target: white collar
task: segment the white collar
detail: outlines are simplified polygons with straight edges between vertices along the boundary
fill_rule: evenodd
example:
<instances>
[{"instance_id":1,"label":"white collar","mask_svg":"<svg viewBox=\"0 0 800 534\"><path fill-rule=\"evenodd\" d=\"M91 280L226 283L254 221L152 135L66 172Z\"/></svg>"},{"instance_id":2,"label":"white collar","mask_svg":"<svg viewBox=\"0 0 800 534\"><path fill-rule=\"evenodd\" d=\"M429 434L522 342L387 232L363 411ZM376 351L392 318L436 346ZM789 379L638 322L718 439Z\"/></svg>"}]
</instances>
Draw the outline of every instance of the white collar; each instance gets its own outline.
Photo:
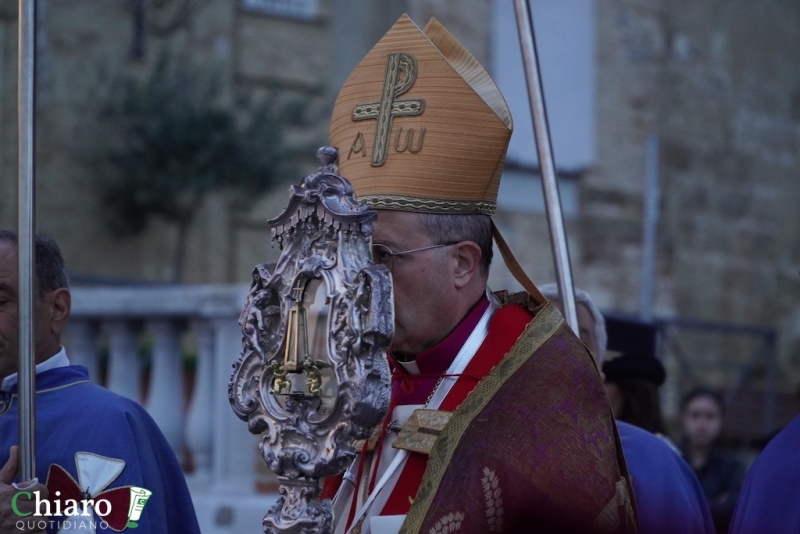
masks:
<instances>
[{"instance_id":1,"label":"white collar","mask_svg":"<svg viewBox=\"0 0 800 534\"><path fill-rule=\"evenodd\" d=\"M69 366L70 364L69 360L67 357L65 348L62 346L59 352L35 366L35 374L38 375L42 372L57 368ZM0 391L5 392L10 392L13 387L18 383L18 373L14 373L4 378L0 386Z\"/></svg>"}]
</instances>

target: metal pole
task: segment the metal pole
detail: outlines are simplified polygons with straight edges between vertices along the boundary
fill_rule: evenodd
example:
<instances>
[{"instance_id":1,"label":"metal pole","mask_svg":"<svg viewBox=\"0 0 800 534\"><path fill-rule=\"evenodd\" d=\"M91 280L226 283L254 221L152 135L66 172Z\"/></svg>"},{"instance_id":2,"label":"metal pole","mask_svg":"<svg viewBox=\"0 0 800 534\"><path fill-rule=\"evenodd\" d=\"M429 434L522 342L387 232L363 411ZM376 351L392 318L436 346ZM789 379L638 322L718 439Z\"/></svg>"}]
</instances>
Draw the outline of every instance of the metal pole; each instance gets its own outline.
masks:
<instances>
[{"instance_id":1,"label":"metal pole","mask_svg":"<svg viewBox=\"0 0 800 534\"><path fill-rule=\"evenodd\" d=\"M770 437L775 429L776 395L776 387L778 370L778 366L776 346L776 336L774 334L768 337L766 354L767 360L767 385L765 397L763 431L765 436Z\"/></svg>"},{"instance_id":2,"label":"metal pole","mask_svg":"<svg viewBox=\"0 0 800 534\"><path fill-rule=\"evenodd\" d=\"M640 319L648 322L652 321L654 314L656 241L659 205L659 186L658 182L659 174L659 142L657 134L650 134L646 143L646 161L644 199L644 214L642 252L642 279L640 291Z\"/></svg>"},{"instance_id":3,"label":"metal pole","mask_svg":"<svg viewBox=\"0 0 800 534\"><path fill-rule=\"evenodd\" d=\"M35 0L19 0L19 59L18 82L19 174L18 239L19 277L19 403L19 436L20 458L19 481L28 481L35 478L35 372L33 331L34 265L34 242L35 170L34 166L35 142L34 116L35 112Z\"/></svg>"},{"instance_id":4,"label":"metal pole","mask_svg":"<svg viewBox=\"0 0 800 534\"><path fill-rule=\"evenodd\" d=\"M543 89L535 40L532 15L525 0L514 0L516 16L535 135L545 203L554 259L557 282L563 305L565 320L577 335L579 331L571 268L552 148L545 106Z\"/></svg>"}]
</instances>

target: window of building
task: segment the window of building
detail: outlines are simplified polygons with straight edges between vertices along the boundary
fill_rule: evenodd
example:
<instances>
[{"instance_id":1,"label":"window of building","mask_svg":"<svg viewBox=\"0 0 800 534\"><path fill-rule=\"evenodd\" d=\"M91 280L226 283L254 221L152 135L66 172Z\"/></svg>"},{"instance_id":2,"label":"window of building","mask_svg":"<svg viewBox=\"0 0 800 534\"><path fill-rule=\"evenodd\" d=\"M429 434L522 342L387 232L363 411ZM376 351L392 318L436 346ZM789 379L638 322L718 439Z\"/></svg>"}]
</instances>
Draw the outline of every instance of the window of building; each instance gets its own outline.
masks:
<instances>
[{"instance_id":1,"label":"window of building","mask_svg":"<svg viewBox=\"0 0 800 534\"><path fill-rule=\"evenodd\" d=\"M579 177L595 161L595 77L596 57L594 0L531 0L529 4L533 18L553 149L558 173L562 212L565 219L573 219L579 214ZM545 207L523 64L513 1L507 0L493 0L492 57L491 72L508 104L514 120L514 127L498 198L498 209L518 212L545 213Z\"/></svg>"},{"instance_id":2,"label":"window of building","mask_svg":"<svg viewBox=\"0 0 800 534\"><path fill-rule=\"evenodd\" d=\"M592 165L595 159L595 75L596 65L595 0L531 0L529 4L534 22L539 59L556 165L559 171L579 172ZM538 163L533 134L532 123L513 2L509 0L493 0L492 75L506 99L514 120L514 131L506 160L521 167L537 167Z\"/></svg>"},{"instance_id":3,"label":"window of building","mask_svg":"<svg viewBox=\"0 0 800 534\"><path fill-rule=\"evenodd\" d=\"M241 8L251 11L270 15L307 20L311 20L317 18L319 14L319 0L240 0Z\"/></svg>"},{"instance_id":4,"label":"window of building","mask_svg":"<svg viewBox=\"0 0 800 534\"><path fill-rule=\"evenodd\" d=\"M499 210L523 213L537 213L541 214L546 212L543 188L540 175L538 169L511 164L507 164L504 170L498 195L497 204ZM579 212L579 193L578 180L581 173L559 172L558 181L562 215L565 220L575 219Z\"/></svg>"}]
</instances>

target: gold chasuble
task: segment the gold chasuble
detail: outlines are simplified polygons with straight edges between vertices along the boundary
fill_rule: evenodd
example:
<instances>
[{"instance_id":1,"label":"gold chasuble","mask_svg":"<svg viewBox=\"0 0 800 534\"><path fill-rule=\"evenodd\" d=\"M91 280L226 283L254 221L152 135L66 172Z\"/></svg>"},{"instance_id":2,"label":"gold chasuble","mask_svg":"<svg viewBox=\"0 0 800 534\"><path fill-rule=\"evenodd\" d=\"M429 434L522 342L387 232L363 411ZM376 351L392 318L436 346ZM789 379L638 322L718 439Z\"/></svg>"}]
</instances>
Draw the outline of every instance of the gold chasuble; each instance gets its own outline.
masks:
<instances>
[{"instance_id":1,"label":"gold chasuble","mask_svg":"<svg viewBox=\"0 0 800 534\"><path fill-rule=\"evenodd\" d=\"M494 227L497 244L511 270L528 294L487 293L448 336L410 363L390 359L393 380L390 412L376 436L363 450L342 480L326 480L323 497L334 498L335 533L415 534L514 532L573 533L635 533L637 523L631 483L605 391L591 355L566 324L556 308L545 301L521 269ZM330 144L339 148L339 171L372 208L423 213L493 215L513 120L500 91L477 60L434 18L423 31L404 15L363 59L344 84L335 104L330 129Z\"/></svg>"}]
</instances>

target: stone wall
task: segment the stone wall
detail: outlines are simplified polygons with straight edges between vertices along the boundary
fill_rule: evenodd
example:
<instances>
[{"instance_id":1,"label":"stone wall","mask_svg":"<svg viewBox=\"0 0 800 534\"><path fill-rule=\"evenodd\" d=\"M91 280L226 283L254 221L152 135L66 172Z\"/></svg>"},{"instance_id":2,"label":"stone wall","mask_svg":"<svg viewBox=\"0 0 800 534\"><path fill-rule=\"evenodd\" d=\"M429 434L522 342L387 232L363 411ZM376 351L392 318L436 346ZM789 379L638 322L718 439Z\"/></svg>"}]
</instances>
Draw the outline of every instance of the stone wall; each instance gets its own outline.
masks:
<instances>
[{"instance_id":1,"label":"stone wall","mask_svg":"<svg viewBox=\"0 0 800 534\"><path fill-rule=\"evenodd\" d=\"M83 279L165 282L173 279L173 259L177 236L175 227L155 217L141 236L115 239L98 216L101 207L94 191L96 176L90 162L95 155L91 127L98 118L98 100L111 81L125 75L147 77L165 50L176 63L218 77L222 102L231 102L240 91L256 94L267 89L305 98L313 106L320 107L327 74L327 34L325 4L318 20L308 22L268 16L240 9L237 2L218 0L192 2L194 9L184 23L163 35L155 29L170 22L177 2L162 3L163 10L146 1L147 19L138 56L132 52L137 39L131 2L41 1L39 28L37 147L37 229L52 234L62 245L71 270ZM183 278L187 283L246 281L250 270L236 268L237 216L222 196L206 200L189 234L187 266ZM0 222L4 226L16 226L16 10L6 1L0 11L0 43L2 47L2 107L0 111L0 170L6 178L0 187ZM324 118L300 136L325 139Z\"/></svg>"},{"instance_id":2,"label":"stone wall","mask_svg":"<svg viewBox=\"0 0 800 534\"><path fill-rule=\"evenodd\" d=\"M91 164L93 153L92 125L97 120L98 102L109 82L125 74L146 78L165 49L181 63L204 73L215 73L221 86L222 100L230 104L243 92L259 96L268 90L307 101L314 123L302 130L289 133L300 144L321 145L326 143L330 107L341 83L355 65L402 13L407 12L423 27L429 16L437 16L474 50L483 61L488 57L488 0L452 1L412 0L319 0L319 14L312 21L267 15L242 8L239 0L171 1L155 3L148 0L101 2L85 0L40 1L39 30L37 145L37 226L60 241L70 268L80 280L168 282L174 278L173 260L177 237L176 227L155 217L140 236L120 239L113 236L98 217L101 207L94 191L97 177ZM191 283L218 283L247 281L255 264L277 258L277 250L270 247L267 219L278 214L286 201L287 186L317 167L313 152L298 156L299 171L247 210L233 209L225 196L207 198L189 232L183 281ZM5 178L0 185L0 226L16 227L16 1L0 0L0 172ZM167 31L181 5L194 6L189 15ZM136 31L136 4L144 7L143 31Z\"/></svg>"},{"instance_id":3,"label":"stone wall","mask_svg":"<svg viewBox=\"0 0 800 534\"><path fill-rule=\"evenodd\" d=\"M782 388L796 388L800 378L797 317L800 306L800 180L800 95L800 33L800 5L790 2L612 0L597 2L598 68L598 161L582 182L581 251L576 282L596 291L604 308L630 312L638 311L640 280L645 141L649 134L658 134L661 144L660 176L661 200L658 230L656 312L661 315L777 327L781 329ZM704 378L719 385L741 356L733 346L718 343L711 346L693 344L689 357L718 364Z\"/></svg>"}]
</instances>

